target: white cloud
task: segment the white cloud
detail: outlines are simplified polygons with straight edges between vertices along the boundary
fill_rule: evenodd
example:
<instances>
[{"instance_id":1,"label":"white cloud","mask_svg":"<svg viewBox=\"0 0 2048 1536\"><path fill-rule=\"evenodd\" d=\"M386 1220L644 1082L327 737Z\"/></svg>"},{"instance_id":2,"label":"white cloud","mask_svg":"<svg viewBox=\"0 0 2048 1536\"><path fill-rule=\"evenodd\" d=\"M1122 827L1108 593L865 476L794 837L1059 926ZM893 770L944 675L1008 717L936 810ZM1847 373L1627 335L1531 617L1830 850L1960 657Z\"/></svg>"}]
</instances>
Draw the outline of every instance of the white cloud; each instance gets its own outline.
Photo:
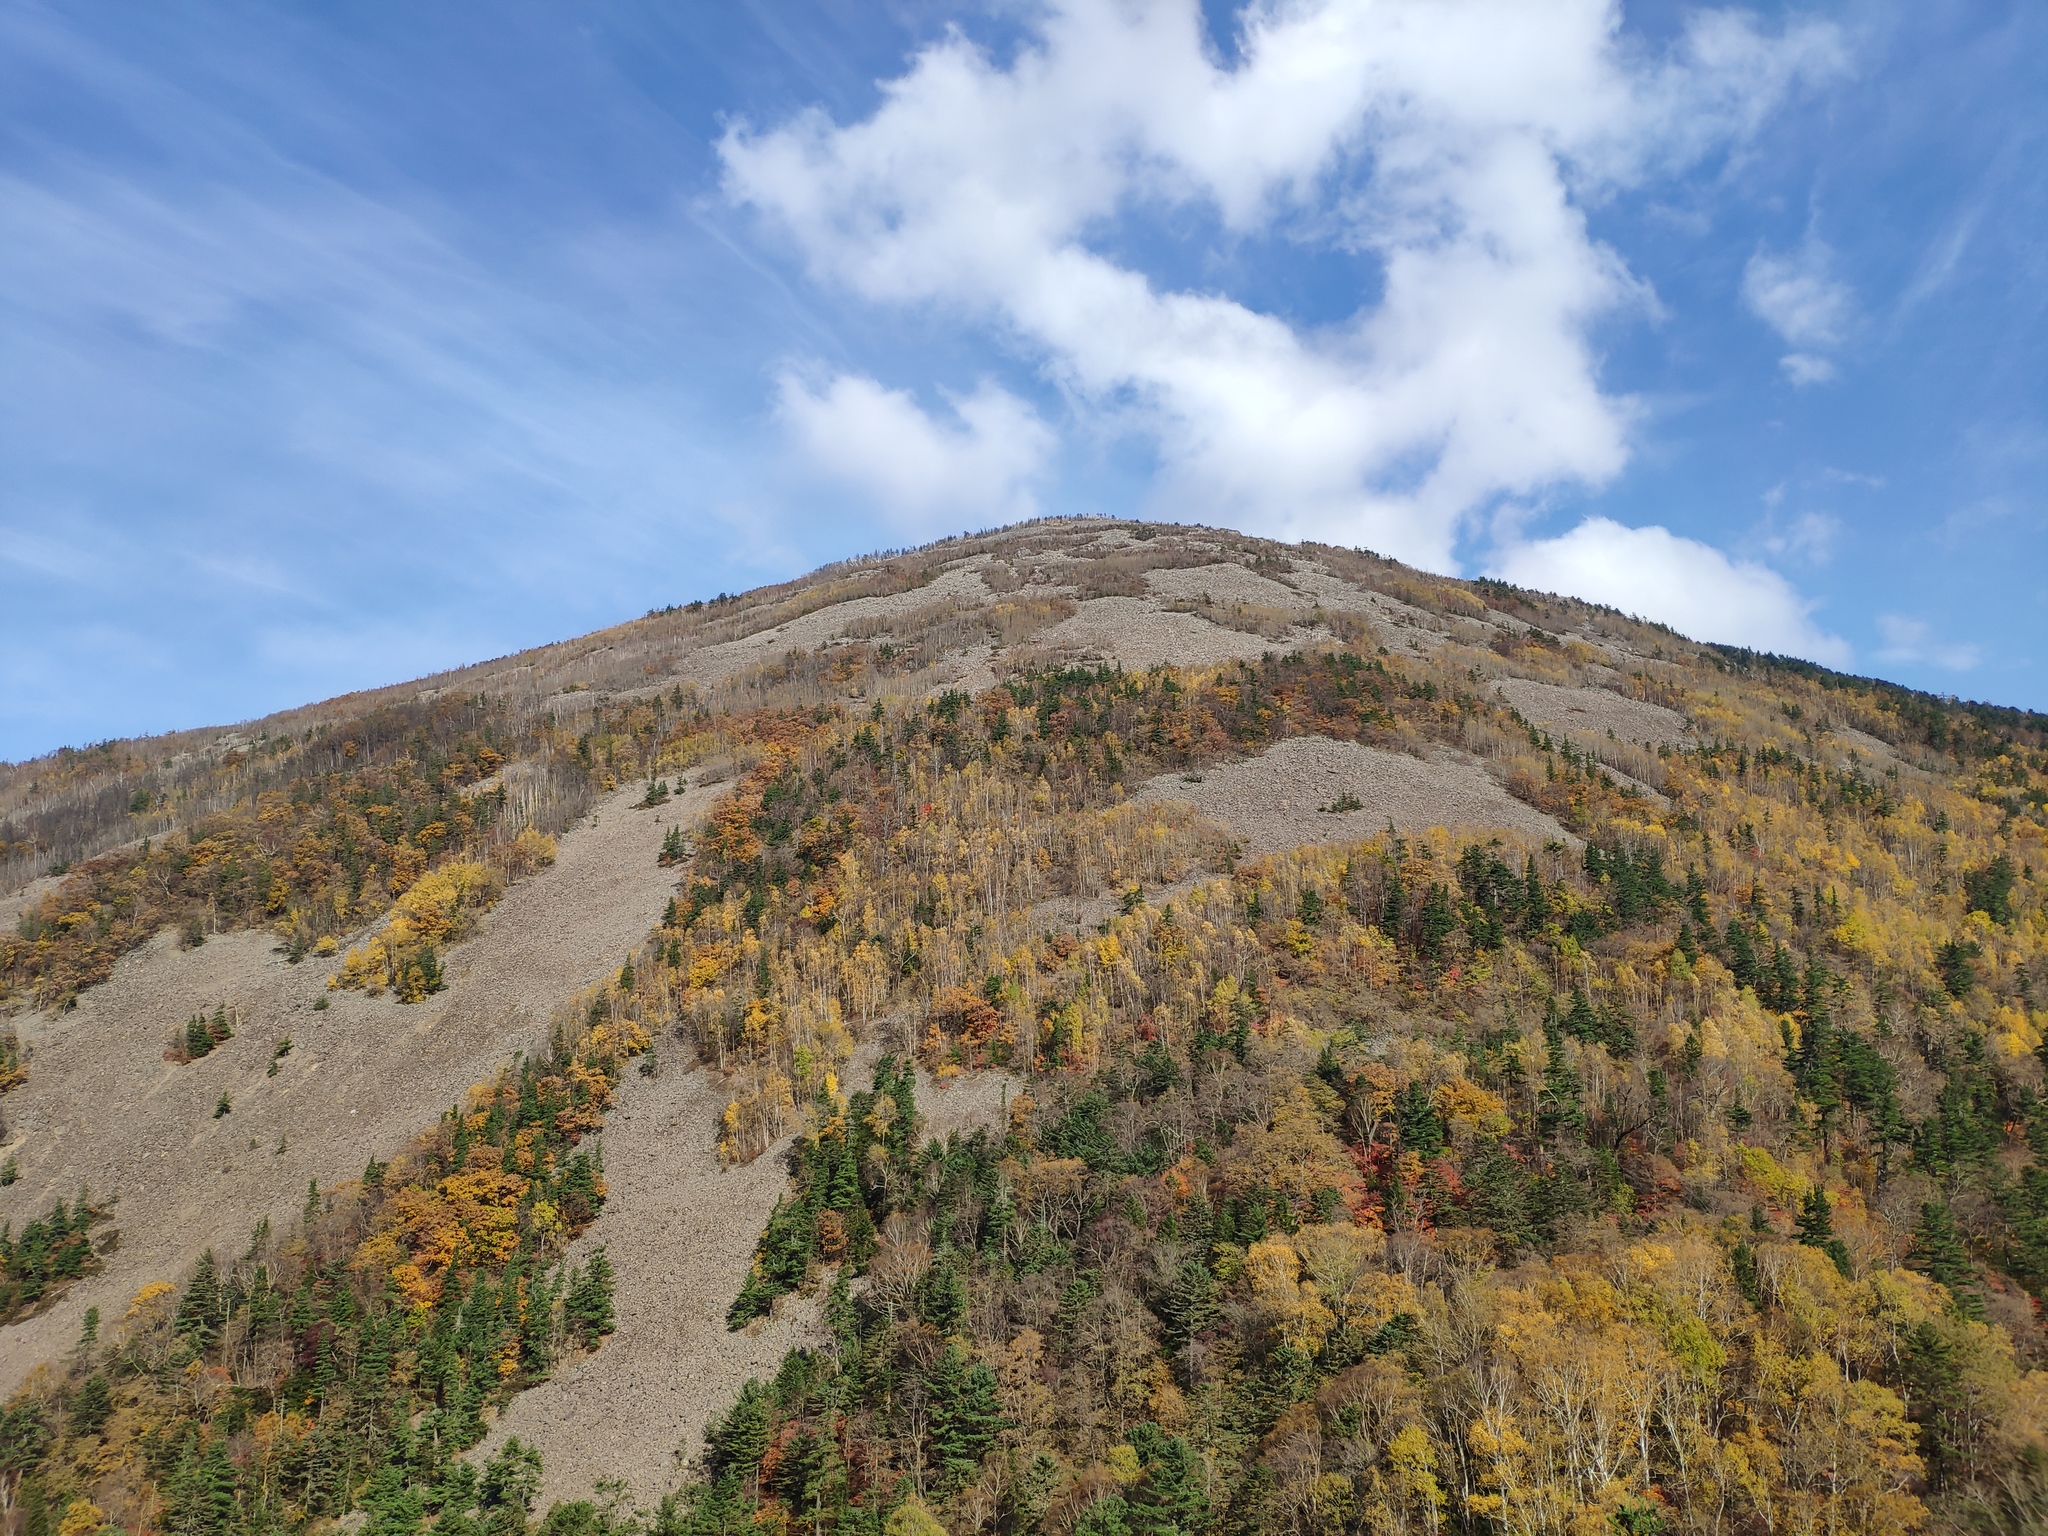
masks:
<instances>
[{"instance_id":1,"label":"white cloud","mask_svg":"<svg viewBox=\"0 0 2048 1536\"><path fill-rule=\"evenodd\" d=\"M1794 385L1802 387L1831 381L1838 376L1838 370L1831 360L1811 354L1794 352L1780 358L1780 368Z\"/></svg>"},{"instance_id":2,"label":"white cloud","mask_svg":"<svg viewBox=\"0 0 2048 1536\"><path fill-rule=\"evenodd\" d=\"M1831 559L1843 525L1837 517L1825 512L1807 512L1795 519L1787 530L1766 534L1762 546L1775 555L1787 555L1823 566Z\"/></svg>"},{"instance_id":3,"label":"white cloud","mask_svg":"<svg viewBox=\"0 0 2048 1536\"><path fill-rule=\"evenodd\" d=\"M1738 644L1842 667L1853 657L1848 643L1813 624L1812 607L1779 573L1759 564L1732 560L1717 549L1657 527L1629 528L1604 518L1590 518L1559 537L1511 546L1496 555L1491 573L1521 586L1576 596L1659 621L1696 640Z\"/></svg>"},{"instance_id":4,"label":"white cloud","mask_svg":"<svg viewBox=\"0 0 2048 1536\"><path fill-rule=\"evenodd\" d=\"M1981 646L1967 643L1944 643L1935 640L1928 623L1888 612L1877 617L1877 626L1886 646L1876 654L1882 660L1899 663L1927 662L1949 670L1964 671L1974 668L1982 659Z\"/></svg>"},{"instance_id":5,"label":"white cloud","mask_svg":"<svg viewBox=\"0 0 2048 1536\"><path fill-rule=\"evenodd\" d=\"M879 303L942 307L1011 341L1062 388L1084 421L1141 428L1156 439L1171 505L1278 533L1363 543L1444 570L1461 526L1490 501L1564 483L1600 484L1624 465L1634 405L1602 392L1588 330L1605 315L1655 302L1615 253L1588 235L1583 208L1611 191L1668 174L1745 135L1796 82L1840 69L1835 31L1805 24L1773 38L1730 12L1701 15L1662 58L1622 40L1613 0L1297 0L1245 8L1236 66L1218 65L1195 0L1051 0L1030 40L1002 65L956 33L920 53L867 120L840 127L815 109L766 132L736 126L721 143L727 195L760 211L796 243L817 278ZM1377 266L1382 297L1339 326L1299 328L1221 292L1177 290L1151 279L1126 238L1113 258L1094 245L1128 215L1208 210L1232 237L1273 229L1328 239L1360 256L1362 290Z\"/></svg>"},{"instance_id":6,"label":"white cloud","mask_svg":"<svg viewBox=\"0 0 2048 1536\"><path fill-rule=\"evenodd\" d=\"M972 395L949 400L953 421L937 422L906 392L887 389L869 377L841 374L817 389L793 372L786 372L778 383L778 413L818 469L859 489L907 532L927 533L965 515L979 522L1019 520L1037 514L1027 483L1042 474L1056 442L1053 434L1023 400L986 383Z\"/></svg>"},{"instance_id":7,"label":"white cloud","mask_svg":"<svg viewBox=\"0 0 2048 1536\"><path fill-rule=\"evenodd\" d=\"M1832 252L1821 242L1811 239L1797 252L1782 257L1758 251L1744 269L1743 298L1754 314L1771 326L1794 349L1779 360L1781 368L1795 385L1803 387L1832 380L1837 374L1836 366L1824 353L1840 344L1852 312L1852 297L1847 287L1831 276Z\"/></svg>"}]
</instances>

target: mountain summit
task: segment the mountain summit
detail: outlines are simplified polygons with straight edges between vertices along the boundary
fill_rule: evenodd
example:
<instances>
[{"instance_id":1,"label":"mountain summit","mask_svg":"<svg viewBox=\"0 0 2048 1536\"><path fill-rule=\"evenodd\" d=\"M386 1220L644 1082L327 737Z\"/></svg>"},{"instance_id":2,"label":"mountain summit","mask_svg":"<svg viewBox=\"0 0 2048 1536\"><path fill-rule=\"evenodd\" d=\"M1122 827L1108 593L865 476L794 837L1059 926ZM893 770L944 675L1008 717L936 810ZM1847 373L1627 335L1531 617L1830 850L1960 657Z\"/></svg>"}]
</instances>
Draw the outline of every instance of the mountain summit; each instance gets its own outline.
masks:
<instances>
[{"instance_id":1,"label":"mountain summit","mask_svg":"<svg viewBox=\"0 0 2048 1536\"><path fill-rule=\"evenodd\" d=\"M0 769L0 1388L0 1486L9 1536L370 1530L381 1536L1086 1533L2030 1529L2048 1503L2048 1108L2042 1097L2048 1023L2048 720L1693 641L1611 610L1493 582L1438 579L1364 552L1198 528L1091 520L1026 523L667 609L582 639L233 727L102 744Z\"/></svg>"}]
</instances>

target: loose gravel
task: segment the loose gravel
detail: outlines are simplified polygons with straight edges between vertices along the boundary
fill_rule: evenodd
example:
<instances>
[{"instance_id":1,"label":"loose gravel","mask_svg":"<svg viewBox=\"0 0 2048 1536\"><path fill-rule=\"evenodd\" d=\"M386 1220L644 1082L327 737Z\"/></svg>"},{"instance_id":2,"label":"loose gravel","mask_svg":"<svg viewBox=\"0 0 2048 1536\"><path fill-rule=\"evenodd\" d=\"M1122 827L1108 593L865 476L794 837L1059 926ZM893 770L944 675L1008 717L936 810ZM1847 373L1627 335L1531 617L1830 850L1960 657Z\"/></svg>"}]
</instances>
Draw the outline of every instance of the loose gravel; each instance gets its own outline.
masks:
<instances>
[{"instance_id":1,"label":"loose gravel","mask_svg":"<svg viewBox=\"0 0 2048 1536\"><path fill-rule=\"evenodd\" d=\"M1500 694L1528 719L1537 724L1582 735L1601 736L1610 730L1623 741L1676 745L1685 743L1686 719L1668 708L1599 688L1574 688L1525 679L1502 679L1495 685Z\"/></svg>"},{"instance_id":2,"label":"loose gravel","mask_svg":"<svg viewBox=\"0 0 2048 1536\"><path fill-rule=\"evenodd\" d=\"M630 1074L601 1134L609 1191L605 1208L569 1256L579 1264L600 1244L615 1270L617 1329L601 1346L514 1400L472 1456L483 1459L514 1435L542 1452L544 1475L540 1508L555 1500L589 1498L603 1479L623 1480L639 1504L650 1506L679 1482L708 1422L728 1409L748 1377L772 1377L789 1348L825 1341L818 1297L785 1297L772 1316L736 1333L726 1329L725 1313L746 1278L756 1240L788 1185L785 1141L744 1167L720 1171L713 1149L724 1100L714 1071L676 1065L649 1079ZM920 1070L917 1099L931 1137L1002 1125L1004 1096L1022 1092L1022 1081L1000 1071L966 1075L940 1086ZM850 1085L868 1082L881 1047L873 1042L858 1053L847 1074Z\"/></svg>"},{"instance_id":3,"label":"loose gravel","mask_svg":"<svg viewBox=\"0 0 2048 1536\"><path fill-rule=\"evenodd\" d=\"M389 1158L467 1090L540 1041L554 1005L610 975L653 927L676 882L655 860L668 825L699 818L717 791L692 790L658 810L632 809L638 788L620 791L562 839L556 865L510 888L475 938L447 954L448 991L418 1006L324 988L334 962L288 965L266 933L223 934L188 952L168 933L119 961L110 980L84 994L73 1013L15 1020L32 1052L29 1080L4 1100L8 1145L22 1176L0 1194L0 1218L16 1228L82 1189L113 1206L121 1242L100 1273L75 1283L49 1312L0 1330L0 1400L13 1392L34 1365L72 1346L89 1305L116 1320L145 1281L181 1279L204 1249L239 1255L259 1220L288 1231L311 1179L325 1186L359 1176L371 1158ZM174 1065L161 1054L188 1017L226 1001L241 1013L238 1035L195 1064ZM266 1072L278 1042L292 1040L275 1078ZM225 1091L233 1108L216 1119L214 1109Z\"/></svg>"},{"instance_id":4,"label":"loose gravel","mask_svg":"<svg viewBox=\"0 0 2048 1536\"><path fill-rule=\"evenodd\" d=\"M1363 745L1317 737L1292 738L1249 760L1206 769L1195 783L1183 774L1162 775L1145 783L1135 800L1182 800L1229 826L1243 841L1247 852L1277 852L1314 844L1364 840L1392 823L1399 832L1418 833L1438 826L1469 831L1508 829L1576 844L1577 840L1551 818L1512 797L1476 763L1445 755L1429 762ZM1348 793L1362 802L1362 809L1335 813L1319 810Z\"/></svg>"},{"instance_id":5,"label":"loose gravel","mask_svg":"<svg viewBox=\"0 0 2048 1536\"><path fill-rule=\"evenodd\" d=\"M1314 601L1291 587L1260 575L1241 564L1222 563L1198 567L1156 569L1146 573L1147 585L1154 596L1168 600L1199 601L1206 599L1219 604L1247 603L1287 610L1306 611L1314 606Z\"/></svg>"},{"instance_id":6,"label":"loose gravel","mask_svg":"<svg viewBox=\"0 0 2048 1536\"><path fill-rule=\"evenodd\" d=\"M682 659L679 674L711 686L737 672L784 656L793 650L811 651L839 637L849 624L861 619L893 617L948 600L983 607L995 600L976 569L981 560L948 568L927 585L904 592L876 597L853 599L809 613L760 633L695 651Z\"/></svg>"},{"instance_id":7,"label":"loose gravel","mask_svg":"<svg viewBox=\"0 0 2048 1536\"><path fill-rule=\"evenodd\" d=\"M1290 648L1257 635L1226 629L1196 614L1165 611L1154 598L1107 597L1082 602L1074 615L1041 632L1033 639L1036 647L1117 661L1130 671L1161 665L1206 667L1237 659L1256 660L1266 652Z\"/></svg>"}]
</instances>

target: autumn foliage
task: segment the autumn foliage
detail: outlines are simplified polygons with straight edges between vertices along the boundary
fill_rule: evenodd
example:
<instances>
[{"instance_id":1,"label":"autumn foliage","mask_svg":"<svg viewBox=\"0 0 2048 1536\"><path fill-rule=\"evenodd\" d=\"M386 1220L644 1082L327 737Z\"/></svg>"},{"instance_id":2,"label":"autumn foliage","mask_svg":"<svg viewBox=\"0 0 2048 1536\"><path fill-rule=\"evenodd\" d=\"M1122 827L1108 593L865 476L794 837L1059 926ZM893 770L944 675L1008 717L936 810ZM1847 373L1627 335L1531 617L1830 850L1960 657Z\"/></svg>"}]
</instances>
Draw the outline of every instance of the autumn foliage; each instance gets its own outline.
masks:
<instances>
[{"instance_id":1,"label":"autumn foliage","mask_svg":"<svg viewBox=\"0 0 2048 1536\"><path fill-rule=\"evenodd\" d=\"M276 750L220 768L219 809L200 809L179 829L89 861L24 914L15 932L0 935L0 1006L62 1008L109 974L118 957L170 927L189 945L237 928L268 928L294 960L383 914L430 869L486 863L502 876L539 867L543 835L508 817L508 789L502 772L511 752L541 744L472 702L367 717L303 742L280 738Z\"/></svg>"},{"instance_id":2,"label":"autumn foliage","mask_svg":"<svg viewBox=\"0 0 2048 1536\"><path fill-rule=\"evenodd\" d=\"M403 1151L339 1188L311 1191L292 1234L258 1228L246 1253L223 1263L210 1253L182 1287L154 1281L55 1373L44 1369L0 1421L8 1494L134 1530L173 1529L208 1533L300 1529L370 1500L396 1475L451 1485L438 1499L494 1507L458 1455L484 1436L485 1412L549 1373L565 1353L596 1347L611 1325L610 1271L599 1255L588 1268L563 1266L562 1249L595 1218L607 1194L601 1162L580 1142L601 1123L623 1063L650 1043L629 996L601 987L561 1013L544 1048L469 1095ZM0 1250L8 1276L0 1304L32 1305L36 1287L92 1265L88 1233L99 1213L61 1208ZM104 1406L82 1427L76 1405L91 1394ZM522 1464L514 1451L497 1475L514 1475Z\"/></svg>"},{"instance_id":3,"label":"autumn foliage","mask_svg":"<svg viewBox=\"0 0 2048 1536\"><path fill-rule=\"evenodd\" d=\"M974 695L901 675L988 619L952 604L736 673L715 712L684 690L598 701L535 741L599 789L709 764L723 791L692 838L670 841L676 899L616 983L563 1019L550 1049L458 1107L412 1149L311 1204L300 1236L137 1301L114 1349L17 1405L7 1430L45 1505L209 1536L303 1524L360 1503L380 1535L524 1530L511 1461L466 1490L450 1459L498 1403L609 1317L603 1280L547 1268L604 1194L579 1140L604 1114L620 1060L656 1037L698 1057L725 1092L716 1144L728 1163L786 1149L792 1170L728 1320L815 1304L818 1339L725 1408L679 1492L640 1522L662 1536L1012 1536L1923 1531L2048 1503L2048 1093L2047 743L2036 717L1958 706L1677 637L1494 584L1460 587L1325 549L1333 568L1445 621L1429 657L1389 655L1354 615L1310 646L1283 613L1214 613L1277 638L1262 661L1132 674L1046 656ZM1225 828L1137 786L1307 733L1479 760L1570 836L1398 831L1251 860ZM341 959L338 983L427 988L426 960L541 850L479 852L441 805L391 792L410 808L363 869L388 928ZM1567 731L1524 718L1492 686L1502 678L1608 688L1683 716L1686 744ZM14 987L72 985L120 904L60 894ZM984 1070L1006 1071L1007 1113L971 1135L932 1139L922 1112ZM33 1438L101 1363L115 1384L107 1437ZM1081 593L1142 590L1150 556L1126 549L1075 576ZM550 1530L615 1534L635 1517L565 1505ZM801 604L691 616L732 635ZM1063 598L1009 604L1020 636L1061 616ZM237 891L217 850L193 879ZM308 799L310 836L345 823Z\"/></svg>"},{"instance_id":4,"label":"autumn foliage","mask_svg":"<svg viewBox=\"0 0 2048 1536\"><path fill-rule=\"evenodd\" d=\"M791 1518L823 1486L850 1530L882 1517L895 1477L918 1478L948 1521L1120 1530L1198 1530L1920 1529L2048 1433L2048 1382L2027 1290L2044 1283L2032 1161L2044 1018L2030 996L2048 932L2031 871L2048 867L2042 830L1927 774L1821 762L1776 700L1735 687L1693 703L1706 746L1651 754L1662 798L1632 788L1588 744L1555 739L1445 677L1307 658L1189 678L1064 675L886 717L804 720L722 805L653 953L668 1004L733 1083L728 1156L805 1128L798 1182L766 1233L738 1319L787 1289L824 1295L837 1363L793 1356L764 1411L763 1444L806 1446L804 1483L771 1451L749 1465L713 1456L694 1503L700 1521ZM1117 784L1295 729L1485 739L1519 769L1522 792L1585 835L1585 844L1390 836L1244 864L1214 827L1118 803ZM849 1101L837 1081L857 1036L877 1034L937 1077L990 1064L1039 1074L1004 1134L918 1148L895 1068ZM1093 929L1051 931L1037 914L1052 896L1098 901ZM2024 747L2003 771L2040 774Z\"/></svg>"}]
</instances>

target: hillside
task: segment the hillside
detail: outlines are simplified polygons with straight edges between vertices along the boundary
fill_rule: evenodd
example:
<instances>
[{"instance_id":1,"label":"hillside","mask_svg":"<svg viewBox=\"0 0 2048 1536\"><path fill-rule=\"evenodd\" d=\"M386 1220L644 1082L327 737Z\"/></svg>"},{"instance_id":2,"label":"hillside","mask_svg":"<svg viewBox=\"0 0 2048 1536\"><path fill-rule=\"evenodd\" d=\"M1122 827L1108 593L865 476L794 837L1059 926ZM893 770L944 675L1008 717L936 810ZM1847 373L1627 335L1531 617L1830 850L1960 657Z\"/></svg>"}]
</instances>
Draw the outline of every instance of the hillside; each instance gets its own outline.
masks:
<instances>
[{"instance_id":1,"label":"hillside","mask_svg":"<svg viewBox=\"0 0 2048 1536\"><path fill-rule=\"evenodd\" d=\"M583 639L226 729L106 744L0 770L1 1298L0 1536L295 1530L336 1519L386 1532L931 1532L1558 1531L2032 1529L2047 1517L2048 1058L2048 720L1711 646L1572 599L1427 576L1362 552L1131 523L1056 521L962 538L656 614Z\"/></svg>"}]
</instances>

